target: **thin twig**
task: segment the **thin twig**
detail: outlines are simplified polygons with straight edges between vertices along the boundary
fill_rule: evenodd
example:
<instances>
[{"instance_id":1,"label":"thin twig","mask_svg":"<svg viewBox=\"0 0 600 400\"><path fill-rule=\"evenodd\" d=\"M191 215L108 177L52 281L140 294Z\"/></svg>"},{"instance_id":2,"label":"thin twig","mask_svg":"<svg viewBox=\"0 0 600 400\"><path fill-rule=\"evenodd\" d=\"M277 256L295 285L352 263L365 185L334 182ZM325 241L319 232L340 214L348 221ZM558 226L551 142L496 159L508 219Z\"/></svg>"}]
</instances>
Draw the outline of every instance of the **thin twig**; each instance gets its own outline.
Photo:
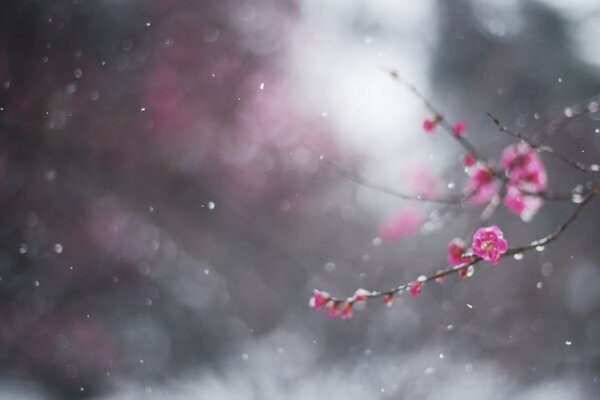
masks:
<instances>
[{"instance_id":1,"label":"thin twig","mask_svg":"<svg viewBox=\"0 0 600 400\"><path fill-rule=\"evenodd\" d=\"M499 119L494 116L490 113L487 114L500 131L506 133L511 136L521 140L526 143L531 147L537 150L537 151L547 153L564 163L582 172L596 173L600 172L600 166L597 164L593 164L588 166L578 161L573 160L559 153L549 146L543 145L536 143L532 140L527 138L519 132L510 129L501 123Z\"/></svg>"},{"instance_id":2,"label":"thin twig","mask_svg":"<svg viewBox=\"0 0 600 400\"><path fill-rule=\"evenodd\" d=\"M422 201L443 204L458 204L465 200L465 195L442 197L435 197L402 193L389 188L371 183L360 177L355 175L340 167L324 157L319 161L335 171L340 175L361 186L406 200Z\"/></svg>"},{"instance_id":3,"label":"thin twig","mask_svg":"<svg viewBox=\"0 0 600 400\"><path fill-rule=\"evenodd\" d=\"M421 100L427 109L433 114L435 119L440 126L468 152L472 154L475 158L489 166L487 160L475 147L469 140L462 136L455 133L452 125L443 115L412 83L402 78L396 70L388 70L384 69L392 78L403 86ZM496 172L492 167L491 169Z\"/></svg>"}]
</instances>

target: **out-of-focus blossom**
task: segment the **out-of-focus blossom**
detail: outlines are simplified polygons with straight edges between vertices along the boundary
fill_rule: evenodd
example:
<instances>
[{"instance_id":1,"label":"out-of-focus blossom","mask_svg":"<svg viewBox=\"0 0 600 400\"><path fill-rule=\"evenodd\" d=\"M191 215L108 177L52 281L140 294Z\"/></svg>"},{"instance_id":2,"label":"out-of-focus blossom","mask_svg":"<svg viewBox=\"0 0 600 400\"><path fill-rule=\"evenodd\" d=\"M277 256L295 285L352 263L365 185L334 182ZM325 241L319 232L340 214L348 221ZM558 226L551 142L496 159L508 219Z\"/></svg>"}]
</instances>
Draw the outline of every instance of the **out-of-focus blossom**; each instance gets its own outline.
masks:
<instances>
[{"instance_id":1,"label":"out-of-focus blossom","mask_svg":"<svg viewBox=\"0 0 600 400\"><path fill-rule=\"evenodd\" d=\"M465 255L466 249L463 241L459 238L455 238L449 242L448 247L447 261L450 265L454 266L464 264L470 261L470 258Z\"/></svg>"},{"instance_id":2,"label":"out-of-focus blossom","mask_svg":"<svg viewBox=\"0 0 600 400\"><path fill-rule=\"evenodd\" d=\"M381 221L378 228L378 236L386 242L392 242L408 235L419 229L422 223L422 215L417 209L411 208L409 209L405 209L388 219Z\"/></svg>"},{"instance_id":3,"label":"out-of-focus blossom","mask_svg":"<svg viewBox=\"0 0 600 400\"><path fill-rule=\"evenodd\" d=\"M407 178L414 191L415 192L422 196L433 197L436 195L437 190L438 186L438 182L436 178L432 175L424 165L415 165L408 170Z\"/></svg>"},{"instance_id":4,"label":"out-of-focus blossom","mask_svg":"<svg viewBox=\"0 0 600 400\"><path fill-rule=\"evenodd\" d=\"M434 118L430 118L432 119L425 119L423 122L423 128L426 133L432 134L434 131L437 125L437 120Z\"/></svg>"},{"instance_id":5,"label":"out-of-focus blossom","mask_svg":"<svg viewBox=\"0 0 600 400\"><path fill-rule=\"evenodd\" d=\"M354 301L366 301L371 294L371 292L361 288L360 288L356 290L353 296Z\"/></svg>"},{"instance_id":6,"label":"out-of-focus blossom","mask_svg":"<svg viewBox=\"0 0 600 400\"><path fill-rule=\"evenodd\" d=\"M483 163L477 162L472 167L468 168L467 172L469 176L464 188L464 192L466 196L469 196L469 203L478 204L489 202L499 191L499 187L494 177L493 171Z\"/></svg>"},{"instance_id":7,"label":"out-of-focus blossom","mask_svg":"<svg viewBox=\"0 0 600 400\"><path fill-rule=\"evenodd\" d=\"M457 121L453 126L452 131L453 129L453 132L456 137L460 137L463 136L466 130L466 124L462 121Z\"/></svg>"},{"instance_id":8,"label":"out-of-focus blossom","mask_svg":"<svg viewBox=\"0 0 600 400\"><path fill-rule=\"evenodd\" d=\"M542 191L546 189L547 185L547 175L546 170L537 152L524 142L511 145L504 149L501 156L500 164L509 178L511 183L521 189L533 191Z\"/></svg>"},{"instance_id":9,"label":"out-of-focus blossom","mask_svg":"<svg viewBox=\"0 0 600 400\"><path fill-rule=\"evenodd\" d=\"M420 294L422 290L422 283L419 281L415 281L411 283L409 289L408 288L409 293L413 296L416 296Z\"/></svg>"},{"instance_id":10,"label":"out-of-focus blossom","mask_svg":"<svg viewBox=\"0 0 600 400\"><path fill-rule=\"evenodd\" d=\"M523 221L528 222L532 219L543 204L543 200L538 197L525 194L522 191L535 192L541 192L547 189L547 175L546 170L537 152L524 142L519 142L504 149L501 156L500 163L501 167L505 169L505 173L509 179L510 183L503 201L504 205L512 212L520 216Z\"/></svg>"},{"instance_id":11,"label":"out-of-focus blossom","mask_svg":"<svg viewBox=\"0 0 600 400\"><path fill-rule=\"evenodd\" d=\"M490 262L495 265L508 248L508 242L503 238L503 233L495 224L494 226L478 228L473 237L472 248L474 253L481 258Z\"/></svg>"},{"instance_id":12,"label":"out-of-focus blossom","mask_svg":"<svg viewBox=\"0 0 600 400\"><path fill-rule=\"evenodd\" d=\"M513 185L508 185L507 192L503 200L503 204L513 213L519 215L524 222L530 222L543 204L543 200L538 197L523 194L518 188Z\"/></svg>"},{"instance_id":13,"label":"out-of-focus blossom","mask_svg":"<svg viewBox=\"0 0 600 400\"><path fill-rule=\"evenodd\" d=\"M343 319L347 319L352 318L353 314L353 307L352 302L348 301L346 301L343 306L341 312L341 316Z\"/></svg>"},{"instance_id":14,"label":"out-of-focus blossom","mask_svg":"<svg viewBox=\"0 0 600 400\"><path fill-rule=\"evenodd\" d=\"M386 306L391 307L393 304L394 298L394 294L392 293L385 293L383 297L383 302Z\"/></svg>"},{"instance_id":15,"label":"out-of-focus blossom","mask_svg":"<svg viewBox=\"0 0 600 400\"><path fill-rule=\"evenodd\" d=\"M330 298L329 294L326 292L315 289L310 299L309 300L309 307L315 310L318 310L324 307Z\"/></svg>"}]
</instances>

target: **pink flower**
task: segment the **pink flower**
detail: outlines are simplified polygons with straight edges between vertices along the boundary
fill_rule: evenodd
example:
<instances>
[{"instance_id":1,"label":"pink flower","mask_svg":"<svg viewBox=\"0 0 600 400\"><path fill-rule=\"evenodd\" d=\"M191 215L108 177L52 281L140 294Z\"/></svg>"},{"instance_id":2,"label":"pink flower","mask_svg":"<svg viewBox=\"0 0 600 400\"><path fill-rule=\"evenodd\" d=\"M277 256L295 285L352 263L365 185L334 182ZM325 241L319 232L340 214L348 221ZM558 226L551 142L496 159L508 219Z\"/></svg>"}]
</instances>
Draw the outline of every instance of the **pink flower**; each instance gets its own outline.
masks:
<instances>
[{"instance_id":1,"label":"pink flower","mask_svg":"<svg viewBox=\"0 0 600 400\"><path fill-rule=\"evenodd\" d=\"M524 222L530 222L543 204L543 200L539 197L524 195L518 188L513 185L509 185L505 196L502 203L513 213L519 215Z\"/></svg>"},{"instance_id":2,"label":"pink flower","mask_svg":"<svg viewBox=\"0 0 600 400\"><path fill-rule=\"evenodd\" d=\"M449 242L448 247L447 261L450 265L455 266L460 265L466 263L470 261L470 257L465 257L465 247L463 242L460 238L455 238Z\"/></svg>"},{"instance_id":3,"label":"pink flower","mask_svg":"<svg viewBox=\"0 0 600 400\"><path fill-rule=\"evenodd\" d=\"M326 312L327 316L331 318L335 318L338 314L339 310L339 302L331 300L327 302L326 307L327 311Z\"/></svg>"},{"instance_id":4,"label":"pink flower","mask_svg":"<svg viewBox=\"0 0 600 400\"><path fill-rule=\"evenodd\" d=\"M466 124L462 121L457 121L453 126L453 128L452 129L455 136L456 137L461 137L464 133L466 130Z\"/></svg>"},{"instance_id":5,"label":"pink flower","mask_svg":"<svg viewBox=\"0 0 600 400\"><path fill-rule=\"evenodd\" d=\"M524 142L519 142L504 149L501 156L500 164L509 178L511 183L522 189L530 191L544 191L547 186L547 175L546 170L537 152Z\"/></svg>"},{"instance_id":6,"label":"pink flower","mask_svg":"<svg viewBox=\"0 0 600 400\"><path fill-rule=\"evenodd\" d=\"M520 142L509 146L504 149L501 155L500 161L500 165L503 169L507 170L519 168L528 163L533 153L531 147L524 142Z\"/></svg>"},{"instance_id":7,"label":"pink flower","mask_svg":"<svg viewBox=\"0 0 600 400\"><path fill-rule=\"evenodd\" d=\"M462 156L461 161L466 167L469 167L474 165L476 161L476 158L470 153L466 153L466 154Z\"/></svg>"},{"instance_id":8,"label":"pink flower","mask_svg":"<svg viewBox=\"0 0 600 400\"><path fill-rule=\"evenodd\" d=\"M358 301L356 302L362 301L366 301L371 294L371 292L361 288L360 288L356 290L353 297L354 301Z\"/></svg>"},{"instance_id":9,"label":"pink flower","mask_svg":"<svg viewBox=\"0 0 600 400\"><path fill-rule=\"evenodd\" d=\"M328 301L330 297L328 293L315 289L310 299L309 300L309 307L315 310L318 310L325 306Z\"/></svg>"},{"instance_id":10,"label":"pink flower","mask_svg":"<svg viewBox=\"0 0 600 400\"><path fill-rule=\"evenodd\" d=\"M423 128L426 133L433 133L434 129L435 129L437 124L437 120L434 118L430 119L425 119L423 122Z\"/></svg>"},{"instance_id":11,"label":"pink flower","mask_svg":"<svg viewBox=\"0 0 600 400\"><path fill-rule=\"evenodd\" d=\"M392 242L408 235L419 229L422 223L422 217L419 210L411 208L407 208L388 219L380 222L378 228L378 235L384 242Z\"/></svg>"},{"instance_id":12,"label":"pink flower","mask_svg":"<svg viewBox=\"0 0 600 400\"><path fill-rule=\"evenodd\" d=\"M545 167L537 155L536 153L528 163L521 168L513 169L508 174L512 183L516 184L519 188L534 192L540 192L545 190L547 186L547 175Z\"/></svg>"},{"instance_id":13,"label":"pink flower","mask_svg":"<svg viewBox=\"0 0 600 400\"><path fill-rule=\"evenodd\" d=\"M416 296L420 294L422 290L422 283L418 281L416 281L411 283L409 288L409 292L412 296Z\"/></svg>"},{"instance_id":14,"label":"pink flower","mask_svg":"<svg viewBox=\"0 0 600 400\"><path fill-rule=\"evenodd\" d=\"M347 301L346 301L343 306L341 311L341 315L342 319L347 319L352 318L353 314L353 306L351 302Z\"/></svg>"},{"instance_id":15,"label":"pink flower","mask_svg":"<svg viewBox=\"0 0 600 400\"><path fill-rule=\"evenodd\" d=\"M390 307L393 305L394 295L393 293L385 293L383 297L383 302L386 306Z\"/></svg>"},{"instance_id":16,"label":"pink flower","mask_svg":"<svg viewBox=\"0 0 600 400\"><path fill-rule=\"evenodd\" d=\"M469 176L464 188L465 195L469 196L469 202L475 204L485 203L489 201L498 193L499 187L494 177L493 171L483 163L478 162L467 170Z\"/></svg>"},{"instance_id":17,"label":"pink flower","mask_svg":"<svg viewBox=\"0 0 600 400\"><path fill-rule=\"evenodd\" d=\"M474 253L481 258L490 262L495 265L501 257L502 254L506 253L508 246L507 242L503 237L502 231L496 226L491 226L489 227L483 227L478 229L473 236L472 248Z\"/></svg>"}]
</instances>

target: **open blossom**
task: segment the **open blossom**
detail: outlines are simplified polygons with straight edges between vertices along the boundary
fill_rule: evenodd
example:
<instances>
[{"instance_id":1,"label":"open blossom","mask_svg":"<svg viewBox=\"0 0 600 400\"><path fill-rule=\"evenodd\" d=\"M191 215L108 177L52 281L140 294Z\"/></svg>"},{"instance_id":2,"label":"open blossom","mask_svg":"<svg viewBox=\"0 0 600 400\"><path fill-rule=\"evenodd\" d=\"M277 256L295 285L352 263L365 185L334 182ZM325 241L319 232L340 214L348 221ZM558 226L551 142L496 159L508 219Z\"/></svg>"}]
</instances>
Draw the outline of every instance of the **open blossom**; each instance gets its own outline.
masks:
<instances>
[{"instance_id":1,"label":"open blossom","mask_svg":"<svg viewBox=\"0 0 600 400\"><path fill-rule=\"evenodd\" d=\"M430 118L432 119L425 119L423 122L423 128L426 133L433 133L433 132L435 129L437 124L437 120L434 118Z\"/></svg>"},{"instance_id":2,"label":"open blossom","mask_svg":"<svg viewBox=\"0 0 600 400\"><path fill-rule=\"evenodd\" d=\"M324 307L330 298L329 294L326 292L315 289L310 299L309 300L309 307L315 310L318 310Z\"/></svg>"},{"instance_id":3,"label":"open blossom","mask_svg":"<svg viewBox=\"0 0 600 400\"><path fill-rule=\"evenodd\" d=\"M509 185L505 196L502 203L512 212L520 216L521 219L525 222L531 221L544 202L538 197L526 195L521 192L518 188L513 185Z\"/></svg>"},{"instance_id":4,"label":"open blossom","mask_svg":"<svg viewBox=\"0 0 600 400\"><path fill-rule=\"evenodd\" d=\"M534 192L540 192L546 190L547 186L547 175L546 170L537 152L525 142L520 142L509 146L503 150L500 161L501 167L505 169L505 172L510 181L503 203L510 211L520 216L523 221L527 222L531 220L544 203L539 197L532 196L522 193L523 191Z\"/></svg>"},{"instance_id":5,"label":"open blossom","mask_svg":"<svg viewBox=\"0 0 600 400\"><path fill-rule=\"evenodd\" d=\"M449 242L448 247L447 261L450 265L454 266L463 264L469 262L470 258L465 255L466 250L463 241L458 238L455 238Z\"/></svg>"},{"instance_id":6,"label":"open blossom","mask_svg":"<svg viewBox=\"0 0 600 400\"><path fill-rule=\"evenodd\" d=\"M477 162L472 167L468 168L467 172L469 176L464 188L464 193L469 196L469 202L476 204L485 203L489 201L498 193L499 189L498 183L494 178L493 171L483 163Z\"/></svg>"},{"instance_id":7,"label":"open blossom","mask_svg":"<svg viewBox=\"0 0 600 400\"><path fill-rule=\"evenodd\" d=\"M502 231L496 226L491 226L489 227L483 227L478 229L473 236L472 248L474 253L481 258L490 262L496 265L502 254L506 253L508 246L507 242L503 237Z\"/></svg>"},{"instance_id":8,"label":"open blossom","mask_svg":"<svg viewBox=\"0 0 600 400\"><path fill-rule=\"evenodd\" d=\"M546 170L537 152L525 142L520 142L509 146L503 150L500 161L500 166L504 169L506 174L509 178L511 183L521 189L532 191L542 191L546 189L547 185L547 175Z\"/></svg>"},{"instance_id":9,"label":"open blossom","mask_svg":"<svg viewBox=\"0 0 600 400\"><path fill-rule=\"evenodd\" d=\"M418 281L416 281L411 283L409 289L408 288L409 293L413 296L416 296L420 294L422 290L422 283Z\"/></svg>"},{"instance_id":10,"label":"open blossom","mask_svg":"<svg viewBox=\"0 0 600 400\"><path fill-rule=\"evenodd\" d=\"M413 191L422 196L431 197L435 197L439 184L438 180L430 173L426 166L422 165L414 165L407 171L406 178Z\"/></svg>"},{"instance_id":11,"label":"open blossom","mask_svg":"<svg viewBox=\"0 0 600 400\"><path fill-rule=\"evenodd\" d=\"M392 242L410 234L419 229L422 223L422 217L421 213L418 209L410 208L406 208L390 218L385 220L381 221L378 227L378 235L384 242Z\"/></svg>"},{"instance_id":12,"label":"open blossom","mask_svg":"<svg viewBox=\"0 0 600 400\"><path fill-rule=\"evenodd\" d=\"M452 131L453 129L453 132L456 137L460 137L463 136L463 135L466 130L466 124L462 121L457 121L453 126Z\"/></svg>"}]
</instances>

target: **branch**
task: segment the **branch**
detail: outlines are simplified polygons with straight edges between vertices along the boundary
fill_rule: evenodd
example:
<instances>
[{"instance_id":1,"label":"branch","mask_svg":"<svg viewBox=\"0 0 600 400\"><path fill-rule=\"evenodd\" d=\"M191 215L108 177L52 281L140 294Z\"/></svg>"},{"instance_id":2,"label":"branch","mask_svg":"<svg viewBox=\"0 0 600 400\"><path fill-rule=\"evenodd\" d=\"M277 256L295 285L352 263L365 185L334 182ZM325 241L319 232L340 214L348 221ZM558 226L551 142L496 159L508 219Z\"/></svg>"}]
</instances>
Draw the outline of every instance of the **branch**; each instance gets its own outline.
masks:
<instances>
[{"instance_id":1,"label":"branch","mask_svg":"<svg viewBox=\"0 0 600 400\"><path fill-rule=\"evenodd\" d=\"M464 195L441 197L435 197L402 193L389 188L371 183L362 178L351 173L322 156L320 158L320 162L337 172L338 174L359 185L370 189L376 191L397 197L406 200L410 200L444 204L458 204L463 202L468 197Z\"/></svg>"},{"instance_id":2,"label":"branch","mask_svg":"<svg viewBox=\"0 0 600 400\"><path fill-rule=\"evenodd\" d=\"M536 143L532 140L525 137L519 132L509 129L500 122L498 118L494 117L491 113L487 113L487 114L500 131L506 133L511 136L521 140L526 143L531 147L537 150L537 151L547 153L564 163L582 172L587 172L596 173L600 172L600 166L597 164L592 164L588 166L578 161L573 160L559 153L549 146L543 145Z\"/></svg>"},{"instance_id":3,"label":"branch","mask_svg":"<svg viewBox=\"0 0 600 400\"><path fill-rule=\"evenodd\" d=\"M487 160L476 148L470 141L463 136L456 135L450 122L448 122L441 112L437 110L427 98L411 83L401 77L396 70L388 70L384 69L392 78L403 86L420 99L428 110L433 114L435 119L440 126L468 152L472 154L475 158L489 166ZM494 172L497 172L493 169Z\"/></svg>"},{"instance_id":4,"label":"branch","mask_svg":"<svg viewBox=\"0 0 600 400\"><path fill-rule=\"evenodd\" d=\"M422 275L414 282L406 283L392 289L385 291L378 291L366 292L358 297L356 295L345 299L333 297L328 297L326 302L330 302L338 307L345 302L351 305L356 302L379 297L390 298L396 294L400 294L409 289L416 284L421 285L428 282L441 280L447 276L454 274L476 265L484 259L474 255L469 262L458 266L448 266L444 269L433 275L428 276ZM590 192L583 200L566 220L551 233L524 246L514 247L508 249L501 257L501 259L528 251L534 249L546 246L555 240L568 228L595 196L598 192Z\"/></svg>"}]
</instances>

